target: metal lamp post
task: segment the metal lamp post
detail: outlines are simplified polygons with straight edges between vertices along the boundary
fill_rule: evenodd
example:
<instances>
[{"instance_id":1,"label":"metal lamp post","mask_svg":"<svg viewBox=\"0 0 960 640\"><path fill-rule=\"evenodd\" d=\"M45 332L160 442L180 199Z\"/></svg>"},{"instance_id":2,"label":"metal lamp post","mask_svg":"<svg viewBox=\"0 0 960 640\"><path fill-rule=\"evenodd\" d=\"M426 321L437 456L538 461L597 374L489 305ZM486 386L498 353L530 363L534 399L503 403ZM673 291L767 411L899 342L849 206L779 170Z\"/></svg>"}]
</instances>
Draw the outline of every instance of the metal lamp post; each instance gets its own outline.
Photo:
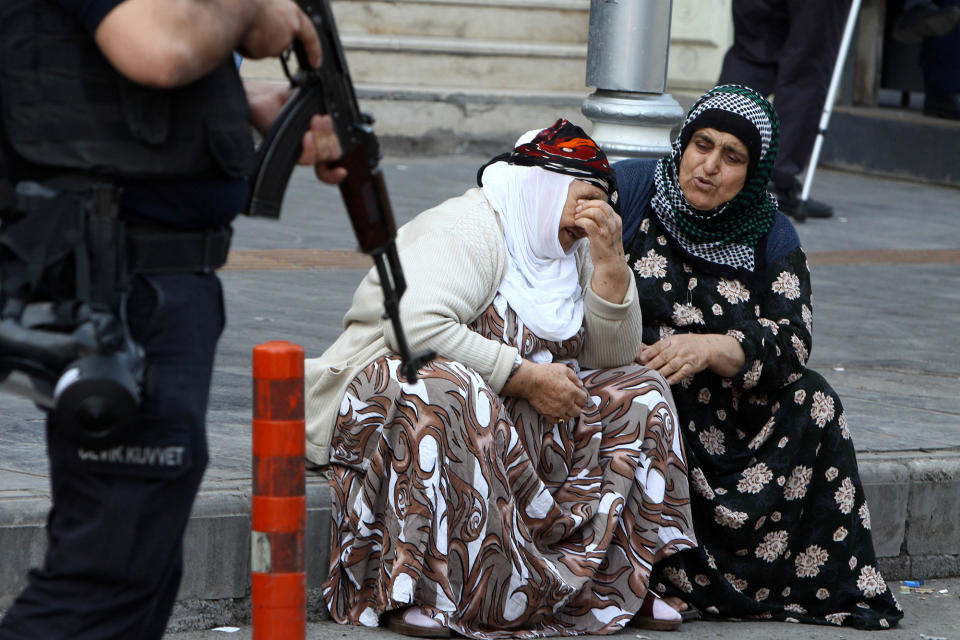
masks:
<instances>
[{"instance_id":1,"label":"metal lamp post","mask_svg":"<svg viewBox=\"0 0 960 640\"><path fill-rule=\"evenodd\" d=\"M581 112L594 123L592 136L612 160L630 157L660 157L670 152L671 129L683 120L684 110L666 90L666 85L672 6L672 0L591 0L586 82L588 86L596 87L596 91L584 100Z\"/></svg>"}]
</instances>

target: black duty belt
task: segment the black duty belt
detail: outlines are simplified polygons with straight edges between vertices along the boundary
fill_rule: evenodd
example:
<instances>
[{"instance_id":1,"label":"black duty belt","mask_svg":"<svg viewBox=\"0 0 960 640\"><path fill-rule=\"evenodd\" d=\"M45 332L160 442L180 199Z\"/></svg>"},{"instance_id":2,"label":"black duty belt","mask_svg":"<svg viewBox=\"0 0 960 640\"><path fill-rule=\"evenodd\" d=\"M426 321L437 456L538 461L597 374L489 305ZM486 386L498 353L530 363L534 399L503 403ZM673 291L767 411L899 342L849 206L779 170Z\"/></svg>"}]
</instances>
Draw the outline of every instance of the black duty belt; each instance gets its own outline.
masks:
<instances>
[{"instance_id":1,"label":"black duty belt","mask_svg":"<svg viewBox=\"0 0 960 640\"><path fill-rule=\"evenodd\" d=\"M227 226L203 231L170 231L164 230L128 229L126 233L127 272L148 274L196 272L211 273L226 263L233 229Z\"/></svg>"},{"instance_id":2,"label":"black duty belt","mask_svg":"<svg viewBox=\"0 0 960 640\"><path fill-rule=\"evenodd\" d=\"M15 203L15 196L11 183L0 173L0 213L2 213L12 209ZM0 171L2 171L2 165L0 165Z\"/></svg>"}]
</instances>

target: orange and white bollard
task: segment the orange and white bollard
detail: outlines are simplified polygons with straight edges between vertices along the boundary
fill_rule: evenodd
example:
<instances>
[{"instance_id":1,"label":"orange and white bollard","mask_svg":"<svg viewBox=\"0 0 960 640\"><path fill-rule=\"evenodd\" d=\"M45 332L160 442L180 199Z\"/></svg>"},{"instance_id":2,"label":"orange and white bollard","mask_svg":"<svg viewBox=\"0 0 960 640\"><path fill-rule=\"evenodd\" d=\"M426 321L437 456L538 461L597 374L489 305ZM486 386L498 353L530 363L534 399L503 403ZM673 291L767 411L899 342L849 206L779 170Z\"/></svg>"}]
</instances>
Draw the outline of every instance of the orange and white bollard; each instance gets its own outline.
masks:
<instances>
[{"instance_id":1,"label":"orange and white bollard","mask_svg":"<svg viewBox=\"0 0 960 640\"><path fill-rule=\"evenodd\" d=\"M306 521L304 383L304 352L301 346L285 341L272 341L255 346L253 353L253 482L251 551L253 640L304 640L306 629L305 525Z\"/></svg>"}]
</instances>

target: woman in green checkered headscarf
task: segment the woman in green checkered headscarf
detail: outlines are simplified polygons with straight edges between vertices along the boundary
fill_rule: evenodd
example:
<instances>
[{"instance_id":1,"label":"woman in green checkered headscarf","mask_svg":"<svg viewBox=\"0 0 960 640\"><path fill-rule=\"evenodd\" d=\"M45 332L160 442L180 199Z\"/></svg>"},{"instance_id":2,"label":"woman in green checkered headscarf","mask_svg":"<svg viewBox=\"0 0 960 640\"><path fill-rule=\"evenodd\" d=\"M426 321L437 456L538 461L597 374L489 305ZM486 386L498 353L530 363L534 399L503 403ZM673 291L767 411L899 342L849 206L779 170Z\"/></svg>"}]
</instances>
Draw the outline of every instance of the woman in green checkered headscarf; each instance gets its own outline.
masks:
<instances>
[{"instance_id":1,"label":"woman in green checkered headscarf","mask_svg":"<svg viewBox=\"0 0 960 640\"><path fill-rule=\"evenodd\" d=\"M808 367L814 323L809 267L796 230L766 190L777 149L779 124L771 104L747 87L727 85L714 88L696 102L684 123L671 154L662 160L630 159L615 163L625 250L634 273L643 317L643 344L636 361L657 371L671 384L688 461L694 529L699 545L655 564L650 581L651 589L681 609L683 601L710 618L775 620L882 630L896 624L904 615L878 569L871 531L870 511L857 469L856 455L841 398L823 377Z\"/></svg>"},{"instance_id":2,"label":"woman in green checkered headscarf","mask_svg":"<svg viewBox=\"0 0 960 640\"><path fill-rule=\"evenodd\" d=\"M777 211L777 202L766 189L776 156L779 139L779 120L773 107L765 98L749 88L737 85L721 85L704 94L692 107L673 146L673 154L660 160L655 176L656 193L651 204L663 225L683 250L706 262L751 271L755 265L754 249L771 227Z\"/></svg>"}]
</instances>

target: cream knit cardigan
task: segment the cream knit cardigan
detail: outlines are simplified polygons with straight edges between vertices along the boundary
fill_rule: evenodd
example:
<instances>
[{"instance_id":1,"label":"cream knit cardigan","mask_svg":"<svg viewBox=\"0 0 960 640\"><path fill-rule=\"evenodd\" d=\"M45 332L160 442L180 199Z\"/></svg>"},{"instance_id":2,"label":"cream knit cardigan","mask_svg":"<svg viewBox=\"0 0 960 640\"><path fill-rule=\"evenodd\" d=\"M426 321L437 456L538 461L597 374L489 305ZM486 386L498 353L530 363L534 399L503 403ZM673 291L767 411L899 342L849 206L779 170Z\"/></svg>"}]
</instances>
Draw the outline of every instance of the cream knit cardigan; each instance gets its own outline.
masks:
<instances>
[{"instance_id":1,"label":"cream knit cardigan","mask_svg":"<svg viewBox=\"0 0 960 640\"><path fill-rule=\"evenodd\" d=\"M400 306L402 324L412 353L428 349L477 370L493 391L499 393L512 369L517 349L500 342L489 340L466 326L491 304L507 269L507 258L500 218L488 203L481 190L476 187L418 215L398 230L397 247L408 286ZM381 318L383 299L377 270L373 267L363 279L344 318L344 333L318 358L305 360L307 440L306 457L318 465L328 464L333 427L347 386L366 365L380 357L397 351L392 326ZM624 302L615 305L601 298L588 287L593 269L586 242L577 253L580 285L584 288L584 345L578 360L584 369L618 366L631 362L641 346L641 313L633 277Z\"/></svg>"}]
</instances>

